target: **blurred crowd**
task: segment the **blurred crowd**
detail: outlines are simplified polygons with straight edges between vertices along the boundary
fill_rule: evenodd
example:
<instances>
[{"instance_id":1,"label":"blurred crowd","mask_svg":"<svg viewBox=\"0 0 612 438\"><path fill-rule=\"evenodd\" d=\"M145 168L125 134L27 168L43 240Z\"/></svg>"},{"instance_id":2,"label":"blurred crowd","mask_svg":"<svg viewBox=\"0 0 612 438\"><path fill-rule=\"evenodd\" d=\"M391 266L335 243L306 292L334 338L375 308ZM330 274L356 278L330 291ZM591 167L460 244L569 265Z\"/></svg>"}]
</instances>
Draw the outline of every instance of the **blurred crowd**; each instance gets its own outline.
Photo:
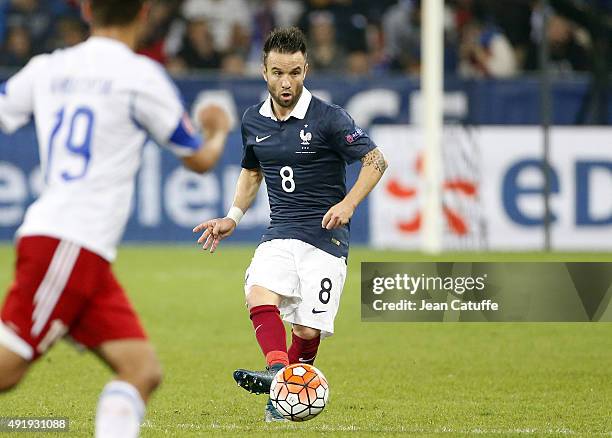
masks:
<instances>
[{"instance_id":1,"label":"blurred crowd","mask_svg":"<svg viewBox=\"0 0 612 438\"><path fill-rule=\"evenodd\" d=\"M277 26L298 25L306 34L309 41L309 64L312 72L344 74L362 76L390 73L418 75L420 70L421 0L153 0L149 23L139 51L163 64L176 76L199 70L211 70L237 76L259 74L263 41L270 30ZM593 61L593 41L588 29L551 10L548 31L543 35L543 9L540 0L446 0L444 21L445 35L445 72L466 77L509 77L538 69L540 45L545 37L548 42L553 70L559 73L588 71ZM0 0L0 67L21 67L33 55L76 44L87 38L88 29L81 19L77 0ZM581 0L585 5L602 14L612 14L612 0Z\"/></svg>"}]
</instances>

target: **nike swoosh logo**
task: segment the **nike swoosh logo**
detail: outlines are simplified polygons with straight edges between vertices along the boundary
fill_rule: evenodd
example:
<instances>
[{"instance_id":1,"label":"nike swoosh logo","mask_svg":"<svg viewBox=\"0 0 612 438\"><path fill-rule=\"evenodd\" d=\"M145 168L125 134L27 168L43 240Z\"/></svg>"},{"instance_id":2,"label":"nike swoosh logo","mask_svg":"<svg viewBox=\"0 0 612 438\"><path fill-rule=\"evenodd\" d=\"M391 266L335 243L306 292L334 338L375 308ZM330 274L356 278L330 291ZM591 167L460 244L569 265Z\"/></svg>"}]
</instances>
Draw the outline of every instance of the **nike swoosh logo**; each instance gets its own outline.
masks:
<instances>
[{"instance_id":1,"label":"nike swoosh logo","mask_svg":"<svg viewBox=\"0 0 612 438\"><path fill-rule=\"evenodd\" d=\"M309 359L305 359L301 357L297 360L299 360L299 362L304 363L310 362L314 361L314 360L316 357L316 355L314 356L313 357Z\"/></svg>"},{"instance_id":2,"label":"nike swoosh logo","mask_svg":"<svg viewBox=\"0 0 612 438\"><path fill-rule=\"evenodd\" d=\"M256 136L256 139L255 139L257 143L259 143L265 140L270 137L272 136L270 135L266 135L268 136L262 137Z\"/></svg>"},{"instance_id":3,"label":"nike swoosh logo","mask_svg":"<svg viewBox=\"0 0 612 438\"><path fill-rule=\"evenodd\" d=\"M257 331L261 328L263 324L258 325L255 329L255 333L257 333Z\"/></svg>"},{"instance_id":4,"label":"nike swoosh logo","mask_svg":"<svg viewBox=\"0 0 612 438\"><path fill-rule=\"evenodd\" d=\"M313 315L314 314L324 313L328 311L326 310L317 310L313 308L312 311Z\"/></svg>"}]
</instances>

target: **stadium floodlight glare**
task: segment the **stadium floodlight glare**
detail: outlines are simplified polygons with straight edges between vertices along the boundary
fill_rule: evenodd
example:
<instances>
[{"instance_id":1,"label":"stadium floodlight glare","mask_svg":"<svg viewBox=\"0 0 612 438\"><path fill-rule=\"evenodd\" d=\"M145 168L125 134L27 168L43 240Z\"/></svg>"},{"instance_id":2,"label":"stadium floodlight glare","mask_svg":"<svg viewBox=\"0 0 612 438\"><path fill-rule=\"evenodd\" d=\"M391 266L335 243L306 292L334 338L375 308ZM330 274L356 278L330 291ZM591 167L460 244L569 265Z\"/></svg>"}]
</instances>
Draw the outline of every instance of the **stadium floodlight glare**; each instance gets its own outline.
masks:
<instances>
[{"instance_id":1,"label":"stadium floodlight glare","mask_svg":"<svg viewBox=\"0 0 612 438\"><path fill-rule=\"evenodd\" d=\"M438 253L442 250L442 224L441 173L442 169L441 146L443 123L442 101L443 97L443 14L444 0L429 0L422 3L422 19L423 27L421 43L421 50L423 54L423 61L421 73L421 85L424 97L425 113L423 128L425 132L423 136L425 145L424 162L425 190L422 230L422 247L425 252Z\"/></svg>"}]
</instances>

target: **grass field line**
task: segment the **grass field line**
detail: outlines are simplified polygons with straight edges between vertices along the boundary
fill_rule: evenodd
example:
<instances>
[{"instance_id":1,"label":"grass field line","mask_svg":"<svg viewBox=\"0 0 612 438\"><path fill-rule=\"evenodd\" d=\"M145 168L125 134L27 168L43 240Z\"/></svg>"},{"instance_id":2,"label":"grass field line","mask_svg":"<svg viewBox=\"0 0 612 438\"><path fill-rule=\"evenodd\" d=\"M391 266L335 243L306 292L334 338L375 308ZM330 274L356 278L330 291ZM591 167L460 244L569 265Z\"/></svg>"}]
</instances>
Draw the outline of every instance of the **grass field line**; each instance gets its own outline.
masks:
<instances>
[{"instance_id":1,"label":"grass field line","mask_svg":"<svg viewBox=\"0 0 612 438\"><path fill-rule=\"evenodd\" d=\"M236 387L228 371L238 366L257 366L262 359L244 304L244 270L252 257L254 248L226 248L218 256L208 257L194 248L148 247L123 248L115 272L148 330L167 377L148 408L141 436L146 437L310 438L315 436L363 438L428 437L561 438L612 437L612 417L609 412L612 398L612 351L609 347L611 323L368 323L361 321L360 261L422 261L419 255L356 248L352 254L338 322L338 335L325 342L317 363L332 382L332 402L319 418L303 423L264 424L262 403ZM109 378L109 370L92 354L79 355L63 341L33 368L19 389L0 395L0 410L14 415L43 417L56 416L70 418L70 433L81 438L94 436L93 411L99 392ZM15 256L13 248L0 246L0 301L11 286ZM567 260L612 262L612 253L607 255L584 254ZM498 254L497 261L543 261L551 258L519 255L505 258ZM571 305L582 305L571 297Z\"/></svg>"},{"instance_id":2,"label":"grass field line","mask_svg":"<svg viewBox=\"0 0 612 438\"><path fill-rule=\"evenodd\" d=\"M158 426L149 421L145 421L141 426L145 429L155 430L174 429L189 431L222 431L226 432L237 431L271 431L330 432L352 432L377 433L437 434L491 435L574 435L585 436L585 431L577 432L567 428L552 428L548 429L534 428L494 428L490 429L484 428L474 428L470 429L447 427L426 428L414 427L364 427L356 425L314 425L310 427L298 426L306 423L273 424L275 425L262 423L259 427L255 425L227 424L210 423L206 424L180 423L173 425ZM612 436L612 431L600 433L588 432L588 436Z\"/></svg>"}]
</instances>

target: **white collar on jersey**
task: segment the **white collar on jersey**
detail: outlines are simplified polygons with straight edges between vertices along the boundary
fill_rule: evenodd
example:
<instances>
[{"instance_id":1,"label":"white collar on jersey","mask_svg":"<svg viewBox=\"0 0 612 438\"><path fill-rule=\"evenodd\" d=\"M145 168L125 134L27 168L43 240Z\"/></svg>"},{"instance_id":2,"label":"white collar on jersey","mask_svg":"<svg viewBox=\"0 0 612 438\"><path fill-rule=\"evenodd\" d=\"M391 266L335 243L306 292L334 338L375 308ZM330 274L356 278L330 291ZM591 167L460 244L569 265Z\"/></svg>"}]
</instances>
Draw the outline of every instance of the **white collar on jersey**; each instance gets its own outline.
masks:
<instances>
[{"instance_id":1,"label":"white collar on jersey","mask_svg":"<svg viewBox=\"0 0 612 438\"><path fill-rule=\"evenodd\" d=\"M301 95L297 103L290 114L285 120L287 120L292 117L294 117L303 120L309 107L310 103L312 99L312 94L304 87ZM272 104L271 97L269 94L266 100L260 108L259 112L262 116L270 118L274 120L274 121L278 121L272 110Z\"/></svg>"},{"instance_id":2,"label":"white collar on jersey","mask_svg":"<svg viewBox=\"0 0 612 438\"><path fill-rule=\"evenodd\" d=\"M97 44L105 44L111 46L120 47L127 50L134 52L127 44L115 38L103 36L93 35L95 36L90 36L87 40L87 42Z\"/></svg>"}]
</instances>

